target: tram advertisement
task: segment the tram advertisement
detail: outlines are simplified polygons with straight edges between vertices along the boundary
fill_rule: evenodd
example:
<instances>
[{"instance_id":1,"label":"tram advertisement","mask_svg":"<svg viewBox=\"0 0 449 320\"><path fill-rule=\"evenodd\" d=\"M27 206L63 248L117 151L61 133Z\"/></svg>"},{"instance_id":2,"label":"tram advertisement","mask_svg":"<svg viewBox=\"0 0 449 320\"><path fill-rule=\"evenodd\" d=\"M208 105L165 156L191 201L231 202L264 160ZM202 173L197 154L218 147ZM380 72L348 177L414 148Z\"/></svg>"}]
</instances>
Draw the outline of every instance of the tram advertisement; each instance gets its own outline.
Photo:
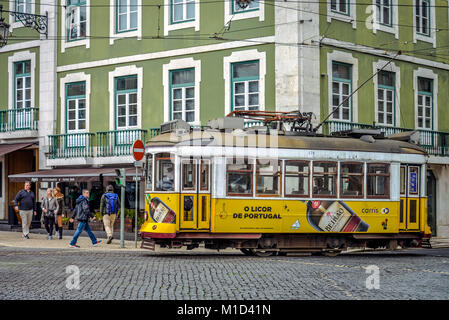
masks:
<instances>
[{"instance_id":1,"label":"tram advertisement","mask_svg":"<svg viewBox=\"0 0 449 320\"><path fill-rule=\"evenodd\" d=\"M399 230L398 220L399 202L383 201L358 201L324 200L268 200L216 199L214 207L216 216L213 222L213 232L239 232L300 233L393 233Z\"/></svg>"},{"instance_id":2,"label":"tram advertisement","mask_svg":"<svg viewBox=\"0 0 449 320\"><path fill-rule=\"evenodd\" d=\"M151 200L150 209L150 215L154 222L159 223L175 223L176 215L174 211L170 209L167 205L158 198L154 198Z\"/></svg>"},{"instance_id":3,"label":"tram advertisement","mask_svg":"<svg viewBox=\"0 0 449 320\"><path fill-rule=\"evenodd\" d=\"M307 217L308 221L316 230L324 232L368 232L369 225L365 222L345 203L341 201L320 201L308 201L307 206Z\"/></svg>"}]
</instances>

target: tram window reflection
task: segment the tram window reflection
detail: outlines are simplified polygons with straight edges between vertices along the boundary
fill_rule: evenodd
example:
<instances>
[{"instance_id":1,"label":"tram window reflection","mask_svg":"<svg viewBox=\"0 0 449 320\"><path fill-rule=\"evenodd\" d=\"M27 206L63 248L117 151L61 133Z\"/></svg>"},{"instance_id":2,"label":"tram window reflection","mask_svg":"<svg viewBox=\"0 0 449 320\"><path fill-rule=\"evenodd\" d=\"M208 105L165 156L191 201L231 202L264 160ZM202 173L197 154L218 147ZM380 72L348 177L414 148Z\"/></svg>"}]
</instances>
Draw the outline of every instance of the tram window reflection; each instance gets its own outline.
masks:
<instances>
[{"instance_id":1,"label":"tram window reflection","mask_svg":"<svg viewBox=\"0 0 449 320\"><path fill-rule=\"evenodd\" d=\"M309 162L303 161L285 161L285 184L284 182L285 189L285 195L288 197L305 197L309 195Z\"/></svg>"},{"instance_id":2,"label":"tram window reflection","mask_svg":"<svg viewBox=\"0 0 449 320\"><path fill-rule=\"evenodd\" d=\"M389 164L367 164L367 196L371 198L389 198L390 171L390 167Z\"/></svg>"},{"instance_id":3,"label":"tram window reflection","mask_svg":"<svg viewBox=\"0 0 449 320\"><path fill-rule=\"evenodd\" d=\"M336 197L337 168L337 162L313 162L313 195L315 196Z\"/></svg>"},{"instance_id":4,"label":"tram window reflection","mask_svg":"<svg viewBox=\"0 0 449 320\"><path fill-rule=\"evenodd\" d=\"M170 159L169 155L165 156L161 156L156 158L156 191L174 191L174 165Z\"/></svg>"},{"instance_id":5,"label":"tram window reflection","mask_svg":"<svg viewBox=\"0 0 449 320\"><path fill-rule=\"evenodd\" d=\"M243 160L238 160L235 164L231 158L227 162L227 195L233 195L252 196L253 191L252 187L253 169L253 165L249 163L247 159Z\"/></svg>"},{"instance_id":6,"label":"tram window reflection","mask_svg":"<svg viewBox=\"0 0 449 320\"><path fill-rule=\"evenodd\" d=\"M256 195L275 196L279 196L281 187L280 188L281 174L281 161L272 160L274 161L266 160L258 160L256 167Z\"/></svg>"},{"instance_id":7,"label":"tram window reflection","mask_svg":"<svg viewBox=\"0 0 449 320\"><path fill-rule=\"evenodd\" d=\"M363 180L364 176L363 167L363 163L341 163L340 168L340 182L341 196L349 198L349 197L358 198L363 197Z\"/></svg>"}]
</instances>

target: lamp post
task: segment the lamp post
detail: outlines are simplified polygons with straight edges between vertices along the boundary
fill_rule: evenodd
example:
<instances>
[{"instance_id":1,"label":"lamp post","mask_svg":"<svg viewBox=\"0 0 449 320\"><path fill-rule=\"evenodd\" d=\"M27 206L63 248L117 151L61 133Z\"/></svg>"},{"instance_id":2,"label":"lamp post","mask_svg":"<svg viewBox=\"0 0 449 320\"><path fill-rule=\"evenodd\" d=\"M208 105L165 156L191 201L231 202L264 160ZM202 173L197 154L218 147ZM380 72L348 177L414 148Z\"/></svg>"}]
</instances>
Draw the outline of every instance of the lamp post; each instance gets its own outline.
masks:
<instances>
[{"instance_id":1,"label":"lamp post","mask_svg":"<svg viewBox=\"0 0 449 320\"><path fill-rule=\"evenodd\" d=\"M4 23L3 12L9 13L12 17L13 15L17 21L19 21L26 27L35 29L39 34L45 34L47 40L48 38L48 12L44 15L39 15L21 12L11 11L7 10L3 10L3 6L0 4L0 48L6 45L9 37L9 29L10 25L5 22Z\"/></svg>"},{"instance_id":2,"label":"lamp post","mask_svg":"<svg viewBox=\"0 0 449 320\"><path fill-rule=\"evenodd\" d=\"M10 25L5 22L3 18L0 18L0 48L4 47L6 44L8 39L9 33L9 29Z\"/></svg>"}]
</instances>

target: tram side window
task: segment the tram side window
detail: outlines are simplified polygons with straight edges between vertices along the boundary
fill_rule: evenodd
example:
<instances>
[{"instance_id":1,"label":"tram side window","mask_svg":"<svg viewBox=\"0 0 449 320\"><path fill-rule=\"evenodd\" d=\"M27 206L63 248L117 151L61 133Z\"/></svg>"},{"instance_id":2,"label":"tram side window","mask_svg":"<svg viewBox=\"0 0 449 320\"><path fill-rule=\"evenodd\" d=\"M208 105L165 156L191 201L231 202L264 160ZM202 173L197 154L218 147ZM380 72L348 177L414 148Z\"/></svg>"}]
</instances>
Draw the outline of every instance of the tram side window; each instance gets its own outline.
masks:
<instances>
[{"instance_id":1,"label":"tram side window","mask_svg":"<svg viewBox=\"0 0 449 320\"><path fill-rule=\"evenodd\" d=\"M281 187L280 185L281 177L281 162L274 160L257 160L256 171L256 194L259 196L279 196Z\"/></svg>"},{"instance_id":2,"label":"tram side window","mask_svg":"<svg viewBox=\"0 0 449 320\"><path fill-rule=\"evenodd\" d=\"M337 169L337 162L313 162L313 196L336 197Z\"/></svg>"},{"instance_id":3,"label":"tram side window","mask_svg":"<svg viewBox=\"0 0 449 320\"><path fill-rule=\"evenodd\" d=\"M195 166L195 162L192 160L186 160L182 162L182 186L183 190L195 190L196 186L195 177L196 177Z\"/></svg>"},{"instance_id":4,"label":"tram side window","mask_svg":"<svg viewBox=\"0 0 449 320\"><path fill-rule=\"evenodd\" d=\"M228 159L226 167L227 171L227 195L252 196L253 190L252 182L253 176L253 164L249 163L248 159Z\"/></svg>"},{"instance_id":5,"label":"tram side window","mask_svg":"<svg viewBox=\"0 0 449 320\"><path fill-rule=\"evenodd\" d=\"M153 169L153 164L152 159L153 161L152 155L149 155L146 160L146 164L145 175L146 173L145 180L145 184L146 190L147 190L151 191L153 187L152 185L153 179L152 181Z\"/></svg>"},{"instance_id":6,"label":"tram side window","mask_svg":"<svg viewBox=\"0 0 449 320\"><path fill-rule=\"evenodd\" d=\"M364 176L363 167L363 163L341 163L340 168L340 188L342 197L353 198L358 198L363 197L363 182Z\"/></svg>"},{"instance_id":7,"label":"tram side window","mask_svg":"<svg viewBox=\"0 0 449 320\"><path fill-rule=\"evenodd\" d=\"M174 165L171 160L169 154L163 154L156 157L156 191L174 191Z\"/></svg>"},{"instance_id":8,"label":"tram side window","mask_svg":"<svg viewBox=\"0 0 449 320\"><path fill-rule=\"evenodd\" d=\"M309 162L303 161L285 161L285 184L284 182L285 189L285 195L288 197L307 197L309 194Z\"/></svg>"},{"instance_id":9,"label":"tram side window","mask_svg":"<svg viewBox=\"0 0 449 320\"><path fill-rule=\"evenodd\" d=\"M371 198L389 198L390 174L390 164L367 164L367 196Z\"/></svg>"}]
</instances>

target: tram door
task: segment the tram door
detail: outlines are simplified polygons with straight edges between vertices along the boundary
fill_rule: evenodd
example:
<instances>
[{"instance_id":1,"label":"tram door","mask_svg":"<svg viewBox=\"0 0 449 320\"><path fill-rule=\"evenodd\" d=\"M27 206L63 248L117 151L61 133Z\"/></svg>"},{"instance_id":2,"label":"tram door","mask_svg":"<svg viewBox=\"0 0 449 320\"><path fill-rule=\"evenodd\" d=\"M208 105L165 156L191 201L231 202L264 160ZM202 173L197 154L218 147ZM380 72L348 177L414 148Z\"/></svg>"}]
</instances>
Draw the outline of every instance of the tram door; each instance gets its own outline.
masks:
<instances>
[{"instance_id":1,"label":"tram door","mask_svg":"<svg viewBox=\"0 0 449 320\"><path fill-rule=\"evenodd\" d=\"M420 212L420 172L420 166L412 165L401 165L400 172L400 221L399 226L400 230L408 231L419 230Z\"/></svg>"},{"instance_id":2,"label":"tram door","mask_svg":"<svg viewBox=\"0 0 449 320\"><path fill-rule=\"evenodd\" d=\"M181 213L180 218L180 229L201 230L210 230L210 204L211 200L210 195L210 159L181 159L181 186L180 209Z\"/></svg>"}]
</instances>

